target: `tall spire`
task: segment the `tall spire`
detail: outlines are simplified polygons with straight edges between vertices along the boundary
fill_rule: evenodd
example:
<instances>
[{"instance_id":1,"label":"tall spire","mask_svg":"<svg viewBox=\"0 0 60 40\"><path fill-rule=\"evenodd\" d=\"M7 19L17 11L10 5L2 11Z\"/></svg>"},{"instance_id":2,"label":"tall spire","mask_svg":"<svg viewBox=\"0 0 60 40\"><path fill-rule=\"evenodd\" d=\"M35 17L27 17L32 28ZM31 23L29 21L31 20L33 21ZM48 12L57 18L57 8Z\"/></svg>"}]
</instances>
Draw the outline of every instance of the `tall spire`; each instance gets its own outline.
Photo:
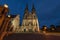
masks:
<instances>
[{"instance_id":1,"label":"tall spire","mask_svg":"<svg viewBox=\"0 0 60 40\"><path fill-rule=\"evenodd\" d=\"M32 12L31 12L34 19L38 18L36 16L36 11L33 3L32 8Z\"/></svg>"},{"instance_id":2,"label":"tall spire","mask_svg":"<svg viewBox=\"0 0 60 40\"><path fill-rule=\"evenodd\" d=\"M35 13L36 9L35 11L34 3L32 6L32 13Z\"/></svg>"},{"instance_id":3,"label":"tall spire","mask_svg":"<svg viewBox=\"0 0 60 40\"><path fill-rule=\"evenodd\" d=\"M26 4L25 13L28 13L28 4Z\"/></svg>"},{"instance_id":4,"label":"tall spire","mask_svg":"<svg viewBox=\"0 0 60 40\"><path fill-rule=\"evenodd\" d=\"M26 4L26 9L28 9L28 4Z\"/></svg>"},{"instance_id":5,"label":"tall spire","mask_svg":"<svg viewBox=\"0 0 60 40\"><path fill-rule=\"evenodd\" d=\"M32 12L35 12L35 8L33 3L32 8Z\"/></svg>"},{"instance_id":6,"label":"tall spire","mask_svg":"<svg viewBox=\"0 0 60 40\"><path fill-rule=\"evenodd\" d=\"M26 19L29 12L28 9L28 4L26 4L26 6L24 14L24 19Z\"/></svg>"}]
</instances>

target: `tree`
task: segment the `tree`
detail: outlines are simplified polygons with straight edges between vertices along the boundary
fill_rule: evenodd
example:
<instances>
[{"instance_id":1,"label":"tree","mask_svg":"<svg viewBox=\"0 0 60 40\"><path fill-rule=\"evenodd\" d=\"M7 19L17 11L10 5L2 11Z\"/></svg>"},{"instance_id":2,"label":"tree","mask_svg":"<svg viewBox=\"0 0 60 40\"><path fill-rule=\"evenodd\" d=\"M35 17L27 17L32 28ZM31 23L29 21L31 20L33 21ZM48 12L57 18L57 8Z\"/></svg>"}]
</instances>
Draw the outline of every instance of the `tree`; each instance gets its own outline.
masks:
<instances>
[{"instance_id":1,"label":"tree","mask_svg":"<svg viewBox=\"0 0 60 40\"><path fill-rule=\"evenodd\" d=\"M55 31L56 30L55 25L50 25L50 31Z\"/></svg>"},{"instance_id":2,"label":"tree","mask_svg":"<svg viewBox=\"0 0 60 40\"><path fill-rule=\"evenodd\" d=\"M42 28L43 31L46 31L47 30L47 26L45 25L43 25Z\"/></svg>"}]
</instances>

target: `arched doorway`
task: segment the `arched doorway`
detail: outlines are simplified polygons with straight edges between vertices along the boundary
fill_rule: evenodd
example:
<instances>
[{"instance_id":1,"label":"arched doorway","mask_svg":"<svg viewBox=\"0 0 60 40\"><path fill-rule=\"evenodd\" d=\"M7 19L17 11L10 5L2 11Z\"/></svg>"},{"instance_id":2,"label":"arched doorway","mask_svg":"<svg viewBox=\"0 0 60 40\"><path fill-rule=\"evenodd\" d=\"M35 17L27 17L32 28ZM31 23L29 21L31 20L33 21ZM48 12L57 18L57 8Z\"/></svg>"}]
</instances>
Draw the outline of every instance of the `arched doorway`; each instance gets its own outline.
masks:
<instances>
[{"instance_id":1,"label":"arched doorway","mask_svg":"<svg viewBox=\"0 0 60 40\"><path fill-rule=\"evenodd\" d=\"M29 32L33 32L32 29L29 29Z\"/></svg>"},{"instance_id":2,"label":"arched doorway","mask_svg":"<svg viewBox=\"0 0 60 40\"><path fill-rule=\"evenodd\" d=\"M24 32L26 32L26 29L24 29Z\"/></svg>"}]
</instances>

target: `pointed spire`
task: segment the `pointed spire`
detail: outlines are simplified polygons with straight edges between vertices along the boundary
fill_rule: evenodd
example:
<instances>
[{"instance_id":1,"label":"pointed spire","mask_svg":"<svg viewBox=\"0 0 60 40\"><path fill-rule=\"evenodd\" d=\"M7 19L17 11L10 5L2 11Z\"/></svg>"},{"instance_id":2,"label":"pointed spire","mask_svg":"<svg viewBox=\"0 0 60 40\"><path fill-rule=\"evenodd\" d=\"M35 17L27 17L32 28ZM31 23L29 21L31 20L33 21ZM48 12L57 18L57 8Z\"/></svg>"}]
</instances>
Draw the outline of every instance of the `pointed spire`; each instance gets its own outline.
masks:
<instances>
[{"instance_id":1,"label":"pointed spire","mask_svg":"<svg viewBox=\"0 0 60 40\"><path fill-rule=\"evenodd\" d=\"M35 8L33 3L32 7L32 11L35 11Z\"/></svg>"},{"instance_id":2,"label":"pointed spire","mask_svg":"<svg viewBox=\"0 0 60 40\"><path fill-rule=\"evenodd\" d=\"M26 4L25 13L28 13L28 4Z\"/></svg>"},{"instance_id":3,"label":"pointed spire","mask_svg":"<svg viewBox=\"0 0 60 40\"><path fill-rule=\"evenodd\" d=\"M36 12L34 5L33 3L32 8L32 14L35 14Z\"/></svg>"},{"instance_id":4,"label":"pointed spire","mask_svg":"<svg viewBox=\"0 0 60 40\"><path fill-rule=\"evenodd\" d=\"M34 7L34 3L32 6L32 9L36 9Z\"/></svg>"},{"instance_id":5,"label":"pointed spire","mask_svg":"<svg viewBox=\"0 0 60 40\"><path fill-rule=\"evenodd\" d=\"M29 14L28 8L28 4L26 4L26 6L24 14L24 19L27 18L28 12Z\"/></svg>"},{"instance_id":6,"label":"pointed spire","mask_svg":"<svg viewBox=\"0 0 60 40\"><path fill-rule=\"evenodd\" d=\"M28 4L26 4L26 6L25 10L28 10Z\"/></svg>"}]
</instances>

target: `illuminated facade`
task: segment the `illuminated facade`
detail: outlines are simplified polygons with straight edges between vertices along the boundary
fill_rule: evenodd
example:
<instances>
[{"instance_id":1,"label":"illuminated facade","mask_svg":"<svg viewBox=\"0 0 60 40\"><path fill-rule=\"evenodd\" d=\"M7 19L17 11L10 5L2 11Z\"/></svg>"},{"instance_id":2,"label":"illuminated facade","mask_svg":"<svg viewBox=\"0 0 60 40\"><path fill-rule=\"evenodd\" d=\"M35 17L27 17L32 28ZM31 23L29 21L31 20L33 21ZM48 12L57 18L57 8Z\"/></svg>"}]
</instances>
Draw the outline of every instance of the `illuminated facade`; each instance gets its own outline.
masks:
<instances>
[{"instance_id":1,"label":"illuminated facade","mask_svg":"<svg viewBox=\"0 0 60 40\"><path fill-rule=\"evenodd\" d=\"M39 29L39 25L37 16L36 15L36 11L34 7L34 6L33 4L32 11L33 12L29 12L28 10L28 6L26 6L24 14L23 20L21 28L22 33L23 32L36 32L41 31Z\"/></svg>"},{"instance_id":2,"label":"illuminated facade","mask_svg":"<svg viewBox=\"0 0 60 40\"><path fill-rule=\"evenodd\" d=\"M3 31L3 30L13 32L36 32L41 31L39 29L39 25L37 16L36 15L36 11L34 7L34 6L33 4L32 11L33 12L29 12L28 10L28 6L26 6L23 18L22 25L20 27L20 15L6 15L8 11L8 5L5 4L4 6L0 6L0 30Z\"/></svg>"},{"instance_id":3,"label":"illuminated facade","mask_svg":"<svg viewBox=\"0 0 60 40\"><path fill-rule=\"evenodd\" d=\"M18 14L16 17L12 19L11 23L12 23L11 27L13 27L13 30L11 31L15 32L19 32L20 26L19 28L20 20L20 16Z\"/></svg>"},{"instance_id":4,"label":"illuminated facade","mask_svg":"<svg viewBox=\"0 0 60 40\"><path fill-rule=\"evenodd\" d=\"M12 32L16 33L27 32L38 32L39 30L39 26L38 19L36 15L36 12L34 6L33 6L31 14L29 11L28 13L28 6L26 7L23 19L21 27L20 24L20 16L18 15L12 16L14 15L7 15L8 11L9 13L8 7L9 6L5 4L4 6L0 6L0 39L3 39L5 35L5 33L14 33Z\"/></svg>"}]
</instances>

